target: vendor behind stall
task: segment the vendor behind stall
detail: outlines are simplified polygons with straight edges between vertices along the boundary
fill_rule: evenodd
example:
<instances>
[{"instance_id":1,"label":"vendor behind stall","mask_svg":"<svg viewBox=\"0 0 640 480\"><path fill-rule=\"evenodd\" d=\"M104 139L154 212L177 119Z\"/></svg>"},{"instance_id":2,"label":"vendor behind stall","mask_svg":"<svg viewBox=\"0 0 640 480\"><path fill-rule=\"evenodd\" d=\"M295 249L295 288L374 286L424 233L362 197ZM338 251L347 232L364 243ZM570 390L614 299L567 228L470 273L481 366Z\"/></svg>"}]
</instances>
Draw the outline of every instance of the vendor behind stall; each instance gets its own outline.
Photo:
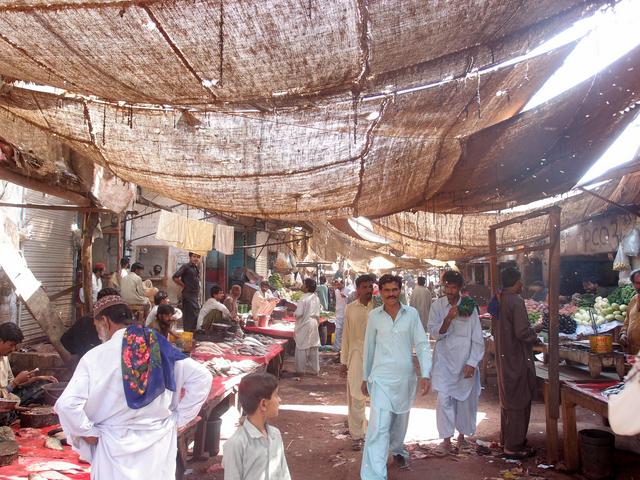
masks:
<instances>
[{"instance_id":1,"label":"vendor behind stall","mask_svg":"<svg viewBox=\"0 0 640 480\"><path fill-rule=\"evenodd\" d=\"M628 353L636 355L640 352L640 296L637 294L640 293L640 270L635 270L630 275L630 279L637 293L632 299L627 308L627 316L623 326L620 331L619 343L626 348Z\"/></svg>"},{"instance_id":2,"label":"vendor behind stall","mask_svg":"<svg viewBox=\"0 0 640 480\"><path fill-rule=\"evenodd\" d=\"M149 328L155 329L165 337L169 339L169 334L173 335L174 337L179 338L180 334L175 331L175 324L176 322L174 318L175 310L173 306L166 304L162 304L158 306L155 320L149 325Z\"/></svg>"},{"instance_id":3,"label":"vendor behind stall","mask_svg":"<svg viewBox=\"0 0 640 480\"><path fill-rule=\"evenodd\" d=\"M0 398L7 399L19 399L22 406L40 401L43 394L42 385L46 383L57 383L57 378L50 376L36 376L38 369L30 371L23 371L14 377L9 360L9 355L15 351L25 336L18 326L10 322L0 323ZM0 425L7 425L15 419L14 409L18 405L12 404L6 405L0 403Z\"/></svg>"},{"instance_id":4,"label":"vendor behind stall","mask_svg":"<svg viewBox=\"0 0 640 480\"><path fill-rule=\"evenodd\" d=\"M592 295L596 296L607 297L608 293L608 289L599 285L599 280L596 276L591 276L584 280L583 281L583 287L586 293L594 294Z\"/></svg>"},{"instance_id":5,"label":"vendor behind stall","mask_svg":"<svg viewBox=\"0 0 640 480\"><path fill-rule=\"evenodd\" d=\"M277 304L279 301L272 293L268 282L264 280L260 282L260 288L254 295L252 299L252 303L251 312L254 317L266 309L270 303Z\"/></svg>"},{"instance_id":6,"label":"vendor behind stall","mask_svg":"<svg viewBox=\"0 0 640 480\"><path fill-rule=\"evenodd\" d=\"M222 323L233 324L234 320L230 312L222 302L225 297L224 291L222 289L219 285L214 285L210 288L211 298L206 301L201 308L198 316L196 329L201 329L208 330L212 323Z\"/></svg>"},{"instance_id":7,"label":"vendor behind stall","mask_svg":"<svg viewBox=\"0 0 640 480\"><path fill-rule=\"evenodd\" d=\"M537 302L547 302L548 293L548 289L547 289L542 281L535 281L530 284L529 289L530 294L531 292L531 298Z\"/></svg>"},{"instance_id":8,"label":"vendor behind stall","mask_svg":"<svg viewBox=\"0 0 640 480\"><path fill-rule=\"evenodd\" d=\"M240 298L242 291L240 285L233 285L230 290L229 294L224 301L224 305L229 311L233 320L240 323L240 318L238 312L238 299Z\"/></svg>"},{"instance_id":9,"label":"vendor behind stall","mask_svg":"<svg viewBox=\"0 0 640 480\"><path fill-rule=\"evenodd\" d=\"M144 271L144 265L138 262L137 262L132 265L130 273L121 280L121 296L126 303L130 306L135 305L139 305L150 306L150 300L145 296L145 291L141 276Z\"/></svg>"},{"instance_id":10,"label":"vendor behind stall","mask_svg":"<svg viewBox=\"0 0 640 480\"><path fill-rule=\"evenodd\" d=\"M158 291L154 297L154 306L149 313L144 324L148 326L155 321L157 313L158 307L161 305L170 305L170 300L167 292L162 291ZM182 319L182 311L179 309L174 307L174 313L172 318L175 321Z\"/></svg>"}]
</instances>

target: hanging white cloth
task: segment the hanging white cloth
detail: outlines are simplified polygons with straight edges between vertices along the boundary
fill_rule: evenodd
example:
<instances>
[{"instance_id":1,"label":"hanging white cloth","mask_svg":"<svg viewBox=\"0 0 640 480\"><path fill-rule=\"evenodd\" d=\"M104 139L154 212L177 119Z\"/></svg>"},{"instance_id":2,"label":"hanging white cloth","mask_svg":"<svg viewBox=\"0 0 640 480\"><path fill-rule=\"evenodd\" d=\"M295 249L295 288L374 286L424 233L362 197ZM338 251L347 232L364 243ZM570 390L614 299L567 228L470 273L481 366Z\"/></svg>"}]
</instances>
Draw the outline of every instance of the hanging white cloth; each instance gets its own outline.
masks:
<instances>
[{"instance_id":1,"label":"hanging white cloth","mask_svg":"<svg viewBox=\"0 0 640 480\"><path fill-rule=\"evenodd\" d=\"M198 220L193 220L171 212L165 211L161 211L156 236L157 239L166 241L176 247L205 256L208 251L212 250L213 244L213 231L214 225L210 223Z\"/></svg>"},{"instance_id":2,"label":"hanging white cloth","mask_svg":"<svg viewBox=\"0 0 640 480\"><path fill-rule=\"evenodd\" d=\"M218 224L217 223L215 231L215 241L214 248L221 253L228 255L233 255L234 251L234 227Z\"/></svg>"}]
</instances>

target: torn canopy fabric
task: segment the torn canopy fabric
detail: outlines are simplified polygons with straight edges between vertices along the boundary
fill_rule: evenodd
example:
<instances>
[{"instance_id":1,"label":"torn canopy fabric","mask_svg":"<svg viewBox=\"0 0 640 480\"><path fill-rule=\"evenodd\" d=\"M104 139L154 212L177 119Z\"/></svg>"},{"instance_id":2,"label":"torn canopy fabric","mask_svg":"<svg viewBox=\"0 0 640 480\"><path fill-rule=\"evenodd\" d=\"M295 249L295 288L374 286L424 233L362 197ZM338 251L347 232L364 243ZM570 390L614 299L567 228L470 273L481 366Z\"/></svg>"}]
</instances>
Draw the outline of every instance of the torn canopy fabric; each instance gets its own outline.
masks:
<instances>
[{"instance_id":1,"label":"torn canopy fabric","mask_svg":"<svg viewBox=\"0 0 640 480\"><path fill-rule=\"evenodd\" d=\"M179 111L120 107L76 98L61 98L54 95L17 88L0 97L0 111L7 121L0 123L0 138L10 136L12 143L26 145L35 136L31 129L40 130L52 135L92 161L107 166L117 175L125 180L160 191L180 202L218 211L246 215L295 219L346 217L355 215L378 216L425 205L425 199L438 193L438 182L444 187L446 178L439 179L437 172L456 166L461 154L459 137L500 124L517 112L565 57L567 48L469 79L453 80L437 87L396 97L389 96L359 103L345 102L275 114L191 113L187 116ZM577 160L579 171L593 159L584 157ZM487 184L488 189L497 187L495 181ZM529 195L540 195L538 189Z\"/></svg>"},{"instance_id":2,"label":"torn canopy fabric","mask_svg":"<svg viewBox=\"0 0 640 480\"><path fill-rule=\"evenodd\" d=\"M320 219L365 215L373 218L409 209L453 211L535 200L542 194L538 184L503 192L504 177L488 175L499 162L501 145L514 153L556 110L535 109L508 123L563 60L570 46L498 70L481 70L527 52L605 1L525 2L489 0L481 6L470 0L421 2L417 0L329 1L318 16L318 4L277 0L261 2L151 1L138 4L124 2L0 1L0 26L8 35L0 44L0 75L51 85L85 96L60 96L16 88L0 97L0 137L12 136L12 143L28 147L39 131L55 137L90 161L102 165L125 180L156 190L181 202L222 212L267 218ZM452 173L472 161L470 149L483 157L477 170L484 183L476 186L468 175L469 185L490 199L485 203L451 195ZM565 178L552 179L548 192L570 187L614 130L623 126L628 114L594 139L598 147L579 154ZM564 98L557 126L579 107L580 94ZM540 158L510 159L520 169L537 167ZM634 96L626 91L613 102L620 105ZM226 54L219 55L221 30ZM552 133L542 140L553 143Z\"/></svg>"},{"instance_id":3,"label":"torn canopy fabric","mask_svg":"<svg viewBox=\"0 0 640 480\"><path fill-rule=\"evenodd\" d=\"M356 244L385 253L390 251L418 258L433 258L443 260L461 260L488 254L489 250L488 237L488 229L492 225L526 213L526 210L500 213L448 214L425 212L403 212L371 221L373 232L386 240L387 244L372 244L358 238ZM566 198L554 202L561 207L561 226L565 229L588 220L609 211L621 212L621 210L591 194L574 191ZM531 243L544 238L549 230L548 217L544 216L497 230L497 243L498 249ZM594 193L620 205L632 205L640 203L640 173L632 173L619 178L615 178L598 187L590 189ZM331 221L332 226L353 237L357 237L357 233L350 229L346 221Z\"/></svg>"},{"instance_id":4,"label":"torn canopy fabric","mask_svg":"<svg viewBox=\"0 0 640 480\"><path fill-rule=\"evenodd\" d=\"M328 0L318 1L278 0L242 1L216 0L148 0L144 2L80 0L0 0L0 76L52 86L74 93L108 100L161 105L223 105L227 102L239 105L262 104L268 106L280 98L319 97L356 90L365 92L381 85L411 86L413 78L428 84L519 55L542 39L559 32L601 4L611 3L603 0L539 0L530 3L519 0L459 0L444 2L436 0ZM529 39L522 45L513 39L518 36Z\"/></svg>"}]
</instances>

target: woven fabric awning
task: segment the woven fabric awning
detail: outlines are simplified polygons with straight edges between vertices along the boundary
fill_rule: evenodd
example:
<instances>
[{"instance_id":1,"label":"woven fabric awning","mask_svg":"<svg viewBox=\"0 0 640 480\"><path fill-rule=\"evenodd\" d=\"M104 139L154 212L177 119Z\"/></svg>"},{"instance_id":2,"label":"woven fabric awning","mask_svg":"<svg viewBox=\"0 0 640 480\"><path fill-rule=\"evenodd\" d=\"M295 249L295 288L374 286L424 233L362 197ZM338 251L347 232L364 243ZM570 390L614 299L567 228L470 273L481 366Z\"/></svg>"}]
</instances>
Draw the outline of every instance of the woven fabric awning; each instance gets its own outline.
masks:
<instances>
[{"instance_id":1,"label":"woven fabric awning","mask_svg":"<svg viewBox=\"0 0 640 480\"><path fill-rule=\"evenodd\" d=\"M143 2L115 0L0 0L0 76L30 81L108 100L163 105L205 105L272 103L274 97L298 98L348 92L355 88L364 91L389 83L409 87L413 77L423 83L438 81L447 75L458 76L471 69L509 58L570 24L593 6L607 3L593 0L538 0L530 3L519 0L459 0L444 2L437 0L327 0L319 1L277 0L246 1L228 0L147 0Z\"/></svg>"},{"instance_id":2,"label":"woven fabric awning","mask_svg":"<svg viewBox=\"0 0 640 480\"><path fill-rule=\"evenodd\" d=\"M393 252L397 255L405 254L420 259L431 258L445 260L461 260L488 254L489 250L488 237L489 226L527 212L518 211L509 213L447 214L424 212L403 212L371 221L373 232L386 240L386 244L375 243L364 240L345 220L335 220L330 222L333 228L355 240L355 245L374 251L378 254ZM578 193L555 203L561 207L561 226L567 228L602 214L609 210L619 211L606 202L590 194ZM548 231L548 218L544 216L497 230L497 243L499 250L509 247L531 243L545 237ZM632 173L621 178L616 178L592 190L596 194L618 204L625 205L637 204L640 200L640 173ZM640 156L635 163L636 167L640 166Z\"/></svg>"},{"instance_id":3,"label":"woven fabric awning","mask_svg":"<svg viewBox=\"0 0 640 480\"><path fill-rule=\"evenodd\" d=\"M104 166L125 180L159 191L181 202L222 212L262 217L315 220L363 215L375 218L410 209L462 213L523 203L570 188L632 115L612 116L636 99L635 79L620 72L639 64L635 51L613 68L550 103L519 115L519 111L569 53L570 46L501 68L487 69L526 53L605 2L580 0L523 2L512 0L471 1L366 0L315 2L268 0L261 2L214 1L78 2L72 1L0 0L0 74L6 81L15 79L63 88L66 96L15 87L0 95L0 138L49 162L56 162L55 149L43 146L42 135L54 138L87 160ZM528 169L540 178L521 178L515 189L510 182ZM553 169L565 171L559 175L547 175Z\"/></svg>"}]
</instances>

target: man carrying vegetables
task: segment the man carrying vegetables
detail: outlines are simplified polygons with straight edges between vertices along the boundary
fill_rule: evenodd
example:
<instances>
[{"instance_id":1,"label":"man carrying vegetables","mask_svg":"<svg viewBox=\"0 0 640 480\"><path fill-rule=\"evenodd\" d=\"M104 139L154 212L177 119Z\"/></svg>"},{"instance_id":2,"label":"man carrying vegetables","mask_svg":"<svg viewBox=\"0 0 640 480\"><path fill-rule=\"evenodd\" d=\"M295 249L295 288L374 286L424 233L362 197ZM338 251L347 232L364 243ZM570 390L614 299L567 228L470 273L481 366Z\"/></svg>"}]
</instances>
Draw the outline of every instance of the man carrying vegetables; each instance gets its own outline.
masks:
<instances>
[{"instance_id":1,"label":"man carrying vegetables","mask_svg":"<svg viewBox=\"0 0 640 480\"><path fill-rule=\"evenodd\" d=\"M636 293L628 305L626 319L620 332L619 343L626 348L628 353L636 355L640 350L640 306L639 297ZM631 273L630 279L637 293L640 292L640 270L636 270Z\"/></svg>"},{"instance_id":2,"label":"man carrying vegetables","mask_svg":"<svg viewBox=\"0 0 640 480\"><path fill-rule=\"evenodd\" d=\"M451 438L454 434L454 429L458 431L458 447L465 445L465 435L470 436L475 433L478 401L481 390L478 366L484 356L484 343L481 326L475 303L471 297L461 297L460 292L463 285L463 277L458 271L446 271L443 277L445 295L434 302L429 313L428 332L431 338L436 340L433 363L432 376L433 389L438 393L436 419L440 438L444 438L443 447L447 450L451 450Z\"/></svg>"}]
</instances>

